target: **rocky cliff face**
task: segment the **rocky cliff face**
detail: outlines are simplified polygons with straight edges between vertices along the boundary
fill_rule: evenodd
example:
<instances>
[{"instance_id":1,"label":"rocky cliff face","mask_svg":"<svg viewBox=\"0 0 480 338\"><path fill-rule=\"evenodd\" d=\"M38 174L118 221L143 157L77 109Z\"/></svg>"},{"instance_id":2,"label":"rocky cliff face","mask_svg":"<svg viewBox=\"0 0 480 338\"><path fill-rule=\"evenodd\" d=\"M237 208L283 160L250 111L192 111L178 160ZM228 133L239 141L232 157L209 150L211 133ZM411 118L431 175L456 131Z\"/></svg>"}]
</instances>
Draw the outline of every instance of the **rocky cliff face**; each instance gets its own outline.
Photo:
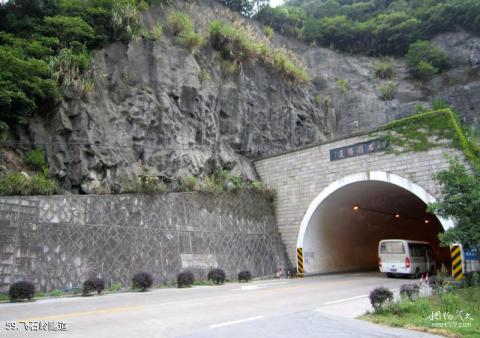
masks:
<instances>
[{"instance_id":1,"label":"rocky cliff face","mask_svg":"<svg viewBox=\"0 0 480 338\"><path fill-rule=\"evenodd\" d=\"M274 34L271 42L277 46L287 46L303 59L312 78L312 82L304 85L285 82L276 74L258 65L248 65L233 75L226 75L216 52L207 46L193 53L177 45L167 32L158 41L136 38L127 45L119 42L96 52L93 61L95 90L85 95L69 93L59 108L46 117L36 117L30 123L29 132L21 137L45 146L50 167L65 189L84 193L128 191L136 180L141 162L155 175L174 180L181 176L208 174L220 167L254 178L256 174L249 161L255 157L294 148L377 126L412 113L416 104L429 102L434 97L441 97L465 114L465 121L479 124L480 90L480 39L461 32L437 38L436 43L445 47L457 62L457 67L424 85L410 81L403 60L395 60L398 94L394 100L385 102L378 98L379 81L373 77L374 58L343 55L324 48L312 48ZM206 31L208 21L214 18L236 21L243 19L211 0L200 0L196 4L180 3L179 7L191 13L199 30ZM148 29L159 19L164 22L164 10L157 8L145 13L142 24ZM258 35L264 39L262 26L246 21ZM338 87L337 80L347 79L350 88L345 91Z\"/></svg>"}]
</instances>

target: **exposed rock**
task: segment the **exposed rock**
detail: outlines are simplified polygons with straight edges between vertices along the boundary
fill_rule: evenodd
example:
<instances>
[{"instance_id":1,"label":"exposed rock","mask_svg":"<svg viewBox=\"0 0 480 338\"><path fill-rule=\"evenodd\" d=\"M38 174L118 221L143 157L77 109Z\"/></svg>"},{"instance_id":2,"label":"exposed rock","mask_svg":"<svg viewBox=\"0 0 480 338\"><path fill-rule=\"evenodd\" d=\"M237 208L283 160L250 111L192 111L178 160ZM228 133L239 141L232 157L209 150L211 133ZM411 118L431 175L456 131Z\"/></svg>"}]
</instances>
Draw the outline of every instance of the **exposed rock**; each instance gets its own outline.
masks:
<instances>
[{"instance_id":1,"label":"exposed rock","mask_svg":"<svg viewBox=\"0 0 480 338\"><path fill-rule=\"evenodd\" d=\"M158 41L136 38L127 45L119 42L96 52L93 61L95 90L85 95L69 95L57 110L47 118L35 117L30 124L30 140L46 146L49 165L65 189L86 193L127 191L135 185L141 160L153 175L174 180L181 176L209 174L218 168L228 169L252 179L257 176L249 160L260 155L270 154L371 128L411 114L418 103L427 104L434 97L442 97L465 114L465 121L479 124L480 88L478 69L478 39L463 33L457 38L439 37L436 42L456 51L452 55L463 68L456 68L422 85L410 80L403 60L393 60L398 91L394 101L381 101L377 94L382 82L373 77L374 58L344 55L324 48L310 48L303 44L274 34L271 42L278 47L287 46L305 61L313 81L306 85L293 84L258 65L247 65L237 74L224 76L216 52L207 46L193 54L177 45L167 33ZM190 12L205 35L208 21L216 17L228 20L246 21L214 1L204 0L194 4L184 4L184 9ZM143 20L145 27L152 27L158 18L165 22L161 7L145 13ZM350 89L344 92L336 84L341 78L348 81ZM250 22L257 35L263 35L263 29L258 23Z\"/></svg>"},{"instance_id":2,"label":"exposed rock","mask_svg":"<svg viewBox=\"0 0 480 338\"><path fill-rule=\"evenodd\" d=\"M465 32L454 32L450 33L446 33L439 35L433 39L433 42L445 50L453 62L455 66L469 66L471 67L480 66L480 37L474 36Z\"/></svg>"}]
</instances>

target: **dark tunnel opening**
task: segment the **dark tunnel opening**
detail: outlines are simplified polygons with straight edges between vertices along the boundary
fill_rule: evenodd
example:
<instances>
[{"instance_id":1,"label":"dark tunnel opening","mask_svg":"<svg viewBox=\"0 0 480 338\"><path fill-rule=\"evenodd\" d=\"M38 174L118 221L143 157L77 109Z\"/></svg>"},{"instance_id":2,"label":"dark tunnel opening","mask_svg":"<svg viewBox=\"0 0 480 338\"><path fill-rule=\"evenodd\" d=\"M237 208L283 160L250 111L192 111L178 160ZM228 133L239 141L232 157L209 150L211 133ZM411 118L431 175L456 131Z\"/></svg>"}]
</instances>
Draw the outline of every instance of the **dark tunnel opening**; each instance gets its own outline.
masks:
<instances>
[{"instance_id":1,"label":"dark tunnel opening","mask_svg":"<svg viewBox=\"0 0 480 338\"><path fill-rule=\"evenodd\" d=\"M391 183L371 180L351 183L336 190L323 200L314 211L310 219L303 238L303 249L306 274L355 271L367 271L378 270L378 244L381 239L401 239L431 242L438 268L443 262L448 266L449 258L449 249L440 247L438 234L444 230L440 220L433 214L427 212L427 205L413 193L401 187Z\"/></svg>"}]
</instances>

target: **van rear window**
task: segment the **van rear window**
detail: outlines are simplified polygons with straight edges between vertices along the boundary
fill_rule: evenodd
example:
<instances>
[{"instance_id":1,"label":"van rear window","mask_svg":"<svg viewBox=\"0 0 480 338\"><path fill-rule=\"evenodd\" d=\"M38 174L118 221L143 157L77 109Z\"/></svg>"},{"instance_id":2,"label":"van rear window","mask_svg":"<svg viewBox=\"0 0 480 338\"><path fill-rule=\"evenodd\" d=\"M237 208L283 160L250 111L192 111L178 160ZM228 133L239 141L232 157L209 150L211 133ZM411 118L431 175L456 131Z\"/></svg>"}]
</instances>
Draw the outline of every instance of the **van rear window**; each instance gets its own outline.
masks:
<instances>
[{"instance_id":1,"label":"van rear window","mask_svg":"<svg viewBox=\"0 0 480 338\"><path fill-rule=\"evenodd\" d=\"M381 243L380 252L380 253L391 254L403 254L405 253L405 249L403 243L398 241L394 241L396 242L385 242Z\"/></svg>"}]
</instances>

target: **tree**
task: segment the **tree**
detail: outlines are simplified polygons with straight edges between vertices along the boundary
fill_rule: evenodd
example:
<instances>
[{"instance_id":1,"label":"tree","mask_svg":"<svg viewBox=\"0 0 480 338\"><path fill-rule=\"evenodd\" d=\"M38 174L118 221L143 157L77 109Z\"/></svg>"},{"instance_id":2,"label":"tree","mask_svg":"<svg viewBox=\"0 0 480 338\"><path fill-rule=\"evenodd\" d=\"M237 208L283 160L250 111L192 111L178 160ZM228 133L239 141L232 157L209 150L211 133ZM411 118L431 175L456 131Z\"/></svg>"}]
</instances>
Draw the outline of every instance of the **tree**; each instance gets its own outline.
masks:
<instances>
[{"instance_id":1,"label":"tree","mask_svg":"<svg viewBox=\"0 0 480 338\"><path fill-rule=\"evenodd\" d=\"M415 76L419 78L424 78L448 69L450 63L447 54L441 49L437 47L432 43L428 41L418 41L412 44L411 44L406 55L406 61L410 72Z\"/></svg>"},{"instance_id":2,"label":"tree","mask_svg":"<svg viewBox=\"0 0 480 338\"><path fill-rule=\"evenodd\" d=\"M0 46L0 120L5 121L17 121L24 122L26 117L30 116L39 106L50 106L57 100L59 95L56 82L50 79L50 73L49 68L46 62L26 56L21 49L10 46Z\"/></svg>"},{"instance_id":3,"label":"tree","mask_svg":"<svg viewBox=\"0 0 480 338\"><path fill-rule=\"evenodd\" d=\"M440 172L434 176L439 183L440 187L441 198L438 202L430 204L429 208L438 215L445 218L451 217L455 220L456 226L439 235L442 244L447 245L458 242L462 244L466 249L475 246L480 246L480 173L476 171L470 173L464 165L459 162L458 158L450 159L450 165L448 169Z\"/></svg>"},{"instance_id":4,"label":"tree","mask_svg":"<svg viewBox=\"0 0 480 338\"><path fill-rule=\"evenodd\" d=\"M259 12L268 5L269 0L218 0L223 4L233 10L239 12L245 16L250 17L254 15Z\"/></svg>"},{"instance_id":5,"label":"tree","mask_svg":"<svg viewBox=\"0 0 480 338\"><path fill-rule=\"evenodd\" d=\"M65 47L69 46L74 41L87 44L93 40L95 35L95 30L80 17L58 16L44 18L45 26L45 32L49 35L58 37L60 41Z\"/></svg>"}]
</instances>

